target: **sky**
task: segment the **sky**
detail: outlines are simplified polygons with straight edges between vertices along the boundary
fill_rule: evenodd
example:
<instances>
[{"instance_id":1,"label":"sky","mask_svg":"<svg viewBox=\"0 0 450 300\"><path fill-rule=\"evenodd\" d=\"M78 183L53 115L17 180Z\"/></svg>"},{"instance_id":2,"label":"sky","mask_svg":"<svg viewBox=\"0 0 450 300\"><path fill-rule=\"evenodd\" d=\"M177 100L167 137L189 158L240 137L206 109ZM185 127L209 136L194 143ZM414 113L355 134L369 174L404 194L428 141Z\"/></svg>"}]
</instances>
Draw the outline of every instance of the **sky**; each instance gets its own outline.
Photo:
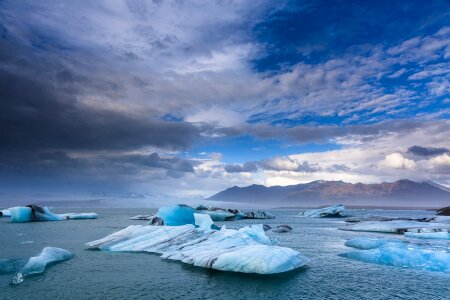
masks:
<instances>
[{"instance_id":1,"label":"sky","mask_svg":"<svg viewBox=\"0 0 450 300\"><path fill-rule=\"evenodd\" d=\"M372 183L402 179L431 180L450 188L450 2L445 0L355 1L198 1L130 0L62 1L2 0L0 4L0 195L64 195L103 192L129 192L176 195L211 195L228 187L254 184L287 185L320 180Z\"/></svg>"}]
</instances>

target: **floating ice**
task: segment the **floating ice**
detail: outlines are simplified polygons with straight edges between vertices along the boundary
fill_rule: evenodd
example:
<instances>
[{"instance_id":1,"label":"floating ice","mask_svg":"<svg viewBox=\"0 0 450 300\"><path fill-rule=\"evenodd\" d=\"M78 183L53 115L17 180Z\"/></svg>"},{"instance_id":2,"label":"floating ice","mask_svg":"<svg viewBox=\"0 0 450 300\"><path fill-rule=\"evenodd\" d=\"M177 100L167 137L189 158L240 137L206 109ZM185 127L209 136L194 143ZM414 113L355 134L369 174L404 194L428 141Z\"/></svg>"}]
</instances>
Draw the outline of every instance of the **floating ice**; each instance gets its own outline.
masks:
<instances>
[{"instance_id":1,"label":"floating ice","mask_svg":"<svg viewBox=\"0 0 450 300\"><path fill-rule=\"evenodd\" d=\"M307 217L338 217L342 216L341 213L345 210L345 206L338 204L333 206L323 208L308 210L299 213L300 216Z\"/></svg>"},{"instance_id":2,"label":"floating ice","mask_svg":"<svg viewBox=\"0 0 450 300\"><path fill-rule=\"evenodd\" d=\"M6 259L0 260L0 274L16 272L19 271L13 278L12 283L14 284L18 284L22 282L24 277L33 274L42 273L45 269L48 264L54 263L67 260L72 258L75 256L65 249L52 247L45 247L39 255L32 257L28 259Z\"/></svg>"},{"instance_id":3,"label":"floating ice","mask_svg":"<svg viewBox=\"0 0 450 300\"><path fill-rule=\"evenodd\" d=\"M155 216L151 215L138 215L131 217L130 220L150 220Z\"/></svg>"},{"instance_id":4,"label":"floating ice","mask_svg":"<svg viewBox=\"0 0 450 300\"><path fill-rule=\"evenodd\" d=\"M206 214L210 216L213 221L219 221L234 220L235 218L235 214L232 213L222 209L217 209L213 210L206 210L196 211L201 214Z\"/></svg>"},{"instance_id":5,"label":"floating ice","mask_svg":"<svg viewBox=\"0 0 450 300\"><path fill-rule=\"evenodd\" d=\"M247 226L238 230L221 228L221 230L202 230L194 227L194 225L187 224L182 226L151 226L133 225L99 240L87 243L90 248L105 251L131 251L156 253L161 254L162 258L176 260L197 266L225 271L249 273L268 274L286 272L306 265L310 261L297 251L287 248L272 245L271 240L265 235L262 225ZM203 221L199 222L201 229L205 228Z\"/></svg>"},{"instance_id":6,"label":"floating ice","mask_svg":"<svg viewBox=\"0 0 450 300\"><path fill-rule=\"evenodd\" d=\"M71 219L75 220L86 219L97 219L98 215L96 213L90 212L92 213L72 213L58 214L64 219Z\"/></svg>"},{"instance_id":7,"label":"floating ice","mask_svg":"<svg viewBox=\"0 0 450 300\"><path fill-rule=\"evenodd\" d=\"M288 232L292 230L292 229L293 228L288 225L279 225L271 231L274 231L272 232L283 233Z\"/></svg>"},{"instance_id":8,"label":"floating ice","mask_svg":"<svg viewBox=\"0 0 450 300\"><path fill-rule=\"evenodd\" d=\"M9 209L3 209L5 210L1 210L0 213L0 217L10 217L11 215L11 213Z\"/></svg>"},{"instance_id":9,"label":"floating ice","mask_svg":"<svg viewBox=\"0 0 450 300\"><path fill-rule=\"evenodd\" d=\"M195 224L194 214L195 210L191 207L187 205L179 204L180 205L175 205L163 207L159 209L156 215L160 218L164 220L164 224L168 226L178 226L188 224Z\"/></svg>"},{"instance_id":10,"label":"floating ice","mask_svg":"<svg viewBox=\"0 0 450 300\"><path fill-rule=\"evenodd\" d=\"M245 212L246 217L244 218L247 219L274 219L275 217L275 216L267 212L261 211L258 211L254 212Z\"/></svg>"},{"instance_id":11,"label":"floating ice","mask_svg":"<svg viewBox=\"0 0 450 300\"><path fill-rule=\"evenodd\" d=\"M407 229L409 230L403 234L408 237L427 239L446 239L444 240L450 239L450 229L444 229L424 228L421 228L417 229Z\"/></svg>"},{"instance_id":12,"label":"floating ice","mask_svg":"<svg viewBox=\"0 0 450 300\"><path fill-rule=\"evenodd\" d=\"M199 230L203 230L203 231L207 230L211 230L211 228L214 224L212 218L208 215L194 213L195 225L197 225Z\"/></svg>"},{"instance_id":13,"label":"floating ice","mask_svg":"<svg viewBox=\"0 0 450 300\"><path fill-rule=\"evenodd\" d=\"M15 223L18 222L46 221L58 221L68 219L93 219L97 218L97 213L76 213L56 214L52 212L46 207L42 207L35 205L29 205L25 206L14 207L9 209L11 213L11 222Z\"/></svg>"},{"instance_id":14,"label":"floating ice","mask_svg":"<svg viewBox=\"0 0 450 300\"><path fill-rule=\"evenodd\" d=\"M429 222L408 221L398 220L394 220L392 221L374 221L362 222L354 224L340 228L341 230L360 231L372 232L395 233L403 233L411 229L419 229L423 228L436 229L450 229L450 224Z\"/></svg>"},{"instance_id":15,"label":"floating ice","mask_svg":"<svg viewBox=\"0 0 450 300\"><path fill-rule=\"evenodd\" d=\"M404 267L416 269L450 273L450 254L448 250L440 249L427 245L412 244L398 240L396 241L381 239L378 242L373 239L368 239L364 242L362 238L358 241L349 240L346 244L358 245L359 248L366 247L372 243L373 248L369 248L369 250L360 250L339 254L341 256L370 263L385 265L400 267Z\"/></svg>"},{"instance_id":16,"label":"floating ice","mask_svg":"<svg viewBox=\"0 0 450 300\"><path fill-rule=\"evenodd\" d=\"M210 215L213 221L227 221L245 219L272 219L275 217L269 213L263 211L249 212L243 212L239 210L235 209L226 209L201 205L199 205L196 209L197 214L198 213L206 214Z\"/></svg>"},{"instance_id":17,"label":"floating ice","mask_svg":"<svg viewBox=\"0 0 450 300\"><path fill-rule=\"evenodd\" d=\"M394 239L374 238L353 238L355 239L348 240L345 244L346 246L358 249L367 250L377 248L388 242L402 242L399 240Z\"/></svg>"}]
</instances>

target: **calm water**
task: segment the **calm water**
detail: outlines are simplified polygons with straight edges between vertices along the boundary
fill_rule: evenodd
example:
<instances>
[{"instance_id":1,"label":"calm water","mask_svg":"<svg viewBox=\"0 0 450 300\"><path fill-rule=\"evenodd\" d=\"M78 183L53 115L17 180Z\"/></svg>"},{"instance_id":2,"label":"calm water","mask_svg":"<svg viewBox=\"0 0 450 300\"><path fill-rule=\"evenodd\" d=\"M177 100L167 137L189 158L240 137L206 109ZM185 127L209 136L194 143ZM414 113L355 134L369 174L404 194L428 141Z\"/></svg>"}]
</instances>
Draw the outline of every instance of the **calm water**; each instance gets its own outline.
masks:
<instances>
[{"instance_id":1,"label":"calm water","mask_svg":"<svg viewBox=\"0 0 450 300\"><path fill-rule=\"evenodd\" d=\"M91 299L288 299L450 299L450 275L445 274L369 264L340 257L338 254L350 249L344 246L345 240L359 236L387 236L382 234L341 231L336 228L345 224L342 219L325 219L299 218L295 216L300 210L268 210L277 217L273 220L264 220L268 225L288 224L295 228L289 233L269 233L270 237L278 239L279 245L294 248L310 258L311 262L308 268L291 273L274 276L261 276L222 272L195 267L160 259L157 255L138 253L109 253L85 250L84 244L132 224L145 224L145 221L133 221L127 219L133 215L153 213L150 209L95 209L99 214L99 220L87 220L15 224L7 223L8 219L0 219L0 258L13 258L36 255L45 245L64 248L74 253L76 258L51 266L42 274L27 277L23 283L17 286L9 286L13 274L0 275L0 299L59 299L66 298ZM431 212L421 211L351 211L352 214L368 213L381 215L428 216ZM260 222L244 220L226 223L227 227L233 228ZM84 209L55 209L56 212L91 211ZM28 244L19 244L28 241L35 241Z\"/></svg>"}]
</instances>

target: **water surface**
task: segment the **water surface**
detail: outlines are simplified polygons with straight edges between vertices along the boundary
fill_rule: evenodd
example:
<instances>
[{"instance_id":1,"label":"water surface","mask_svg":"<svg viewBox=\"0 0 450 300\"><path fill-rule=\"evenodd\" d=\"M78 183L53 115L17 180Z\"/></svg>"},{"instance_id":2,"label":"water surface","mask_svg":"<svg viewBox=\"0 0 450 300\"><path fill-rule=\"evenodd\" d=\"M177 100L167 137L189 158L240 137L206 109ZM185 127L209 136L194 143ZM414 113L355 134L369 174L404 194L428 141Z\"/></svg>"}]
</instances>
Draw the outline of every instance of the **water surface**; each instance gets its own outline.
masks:
<instances>
[{"instance_id":1,"label":"water surface","mask_svg":"<svg viewBox=\"0 0 450 300\"><path fill-rule=\"evenodd\" d=\"M96 209L100 218L96 220L72 220L56 222L42 222L13 224L6 218L0 219L0 258L14 258L37 255L45 246L62 247L74 253L76 258L49 267L44 273L27 277L23 283L17 286L9 286L13 274L0 275L0 299L61 299L66 298L91 299L278 299L450 299L450 275L441 273L370 264L341 257L337 254L351 250L343 245L346 240L356 237L404 237L385 234L342 231L336 228L345 225L343 219L300 218L295 215L301 210L268 210L277 217L272 220L262 220L269 225L289 224L294 229L288 233L269 233L270 237L278 240L279 245L294 248L311 259L310 267L290 273L272 276L248 275L210 270L161 259L158 255L143 253L109 253L85 250L85 243L99 238L132 224L145 224L145 221L134 221L127 218L139 214L150 214L156 211L149 209ZM390 216L426 217L433 213L426 211L353 211L348 212L353 215L370 214ZM223 223L232 228L261 222L261 220L243 220ZM55 212L78 212L91 210L84 209L54 209Z\"/></svg>"}]
</instances>

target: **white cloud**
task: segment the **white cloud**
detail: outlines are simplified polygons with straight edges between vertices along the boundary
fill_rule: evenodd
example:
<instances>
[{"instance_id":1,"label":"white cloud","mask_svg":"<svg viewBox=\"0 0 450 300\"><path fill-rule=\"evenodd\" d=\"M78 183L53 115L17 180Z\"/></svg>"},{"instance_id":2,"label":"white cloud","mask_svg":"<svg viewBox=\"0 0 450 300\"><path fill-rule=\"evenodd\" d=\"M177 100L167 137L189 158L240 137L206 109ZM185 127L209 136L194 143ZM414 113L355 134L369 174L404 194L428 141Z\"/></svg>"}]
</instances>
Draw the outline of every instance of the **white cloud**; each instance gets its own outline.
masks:
<instances>
[{"instance_id":1,"label":"white cloud","mask_svg":"<svg viewBox=\"0 0 450 300\"><path fill-rule=\"evenodd\" d=\"M410 170L415 169L416 165L414 161L404 157L399 153L390 153L392 154L386 155L386 157L379 164L380 167L385 168L404 169L408 169Z\"/></svg>"}]
</instances>

